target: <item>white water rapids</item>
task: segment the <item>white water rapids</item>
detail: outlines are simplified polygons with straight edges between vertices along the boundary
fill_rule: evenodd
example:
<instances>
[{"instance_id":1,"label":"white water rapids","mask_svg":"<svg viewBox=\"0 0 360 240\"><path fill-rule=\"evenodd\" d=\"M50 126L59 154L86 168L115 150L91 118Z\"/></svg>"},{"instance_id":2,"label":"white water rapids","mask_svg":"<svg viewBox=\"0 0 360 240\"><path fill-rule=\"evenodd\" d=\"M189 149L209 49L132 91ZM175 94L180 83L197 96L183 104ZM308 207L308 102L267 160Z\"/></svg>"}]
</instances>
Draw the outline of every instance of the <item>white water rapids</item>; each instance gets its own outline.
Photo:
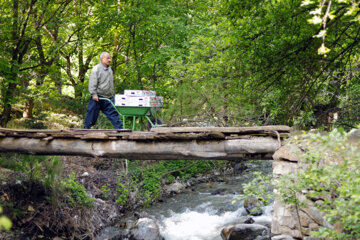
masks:
<instances>
[{"instance_id":1,"label":"white water rapids","mask_svg":"<svg viewBox=\"0 0 360 240\"><path fill-rule=\"evenodd\" d=\"M232 204L234 197L239 196L242 191L242 184L252 180L254 171L259 171L270 175L272 170L271 161L253 161L255 162L245 164L249 167L249 171L243 172L235 176L227 177L226 181L222 182L208 183L203 183L188 190L184 193L173 196L161 203L156 204L147 209L143 209L139 214L143 217L148 217L154 219L159 227L161 236L166 240L221 240L220 232L224 228L228 228L236 224L242 223L250 217L257 223L269 226L271 222L272 214L272 206L267 206L263 208L263 215L259 216L248 216L243 206L243 200L239 200ZM221 194L214 194L217 190L221 190Z\"/></svg>"}]
</instances>

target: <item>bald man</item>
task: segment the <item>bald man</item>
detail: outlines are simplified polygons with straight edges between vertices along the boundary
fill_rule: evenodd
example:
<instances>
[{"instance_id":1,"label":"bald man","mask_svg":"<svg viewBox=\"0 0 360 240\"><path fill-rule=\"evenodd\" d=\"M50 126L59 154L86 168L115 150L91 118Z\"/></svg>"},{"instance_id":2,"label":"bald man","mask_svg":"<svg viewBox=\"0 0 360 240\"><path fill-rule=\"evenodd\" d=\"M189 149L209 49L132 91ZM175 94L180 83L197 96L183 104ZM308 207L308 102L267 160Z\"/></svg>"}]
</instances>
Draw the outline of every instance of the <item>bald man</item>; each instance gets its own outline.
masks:
<instances>
[{"instance_id":1,"label":"bald man","mask_svg":"<svg viewBox=\"0 0 360 240\"><path fill-rule=\"evenodd\" d=\"M110 66L111 59L109 52L102 52L100 55L100 62L98 65L94 66L91 72L89 82L89 91L91 95L91 98L89 102L85 119L84 126L85 129L89 129L96 124L100 110L104 113L111 122L115 129L122 129L122 123L117 112L113 106L109 101L105 100L101 100L98 98L109 98L114 104L114 96L115 94L113 82L113 72Z\"/></svg>"}]
</instances>

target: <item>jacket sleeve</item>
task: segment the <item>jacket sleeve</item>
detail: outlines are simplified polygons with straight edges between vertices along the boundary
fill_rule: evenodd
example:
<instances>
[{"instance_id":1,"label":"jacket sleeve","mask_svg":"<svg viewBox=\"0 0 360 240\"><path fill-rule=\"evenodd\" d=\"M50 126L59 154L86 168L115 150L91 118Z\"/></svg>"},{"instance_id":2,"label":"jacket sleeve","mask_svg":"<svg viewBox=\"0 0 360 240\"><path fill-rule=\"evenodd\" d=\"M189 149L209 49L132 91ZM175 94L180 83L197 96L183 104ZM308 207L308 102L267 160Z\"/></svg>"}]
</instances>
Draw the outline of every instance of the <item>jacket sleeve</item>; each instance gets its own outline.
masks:
<instances>
[{"instance_id":1,"label":"jacket sleeve","mask_svg":"<svg viewBox=\"0 0 360 240\"><path fill-rule=\"evenodd\" d=\"M90 94L94 97L99 95L97 95L98 78L97 68L95 66L91 71L89 82L89 86L88 86Z\"/></svg>"}]
</instances>

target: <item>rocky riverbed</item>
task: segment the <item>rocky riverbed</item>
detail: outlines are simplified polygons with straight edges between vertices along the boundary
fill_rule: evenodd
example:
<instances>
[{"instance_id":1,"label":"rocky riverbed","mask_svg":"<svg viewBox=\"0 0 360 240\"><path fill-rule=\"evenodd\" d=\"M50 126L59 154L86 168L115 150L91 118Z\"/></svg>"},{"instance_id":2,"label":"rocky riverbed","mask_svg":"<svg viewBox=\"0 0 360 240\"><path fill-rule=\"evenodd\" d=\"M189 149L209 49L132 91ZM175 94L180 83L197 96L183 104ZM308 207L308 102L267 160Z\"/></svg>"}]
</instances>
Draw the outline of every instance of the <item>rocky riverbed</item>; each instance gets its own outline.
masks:
<instances>
[{"instance_id":1,"label":"rocky riverbed","mask_svg":"<svg viewBox=\"0 0 360 240\"><path fill-rule=\"evenodd\" d=\"M225 175L219 175L212 181L203 177L203 182L196 180L198 184L192 184L188 181L175 183L165 187L165 191L172 196L163 199L162 202L157 203L146 209L137 209L136 214L124 219L123 219L113 226L105 228L97 235L96 239L107 239L111 240L122 239L139 239L156 240L160 239L173 240L217 240L224 239L228 240L247 239L256 239L261 240L270 239L270 232L272 213L272 206L266 206L256 213L249 214L252 207L251 204L247 204L242 200L234 201L234 199L242 193L242 184L251 181L254 171L260 171L266 174L271 174L271 161L256 161L243 163L244 168L235 174Z\"/></svg>"}]
</instances>

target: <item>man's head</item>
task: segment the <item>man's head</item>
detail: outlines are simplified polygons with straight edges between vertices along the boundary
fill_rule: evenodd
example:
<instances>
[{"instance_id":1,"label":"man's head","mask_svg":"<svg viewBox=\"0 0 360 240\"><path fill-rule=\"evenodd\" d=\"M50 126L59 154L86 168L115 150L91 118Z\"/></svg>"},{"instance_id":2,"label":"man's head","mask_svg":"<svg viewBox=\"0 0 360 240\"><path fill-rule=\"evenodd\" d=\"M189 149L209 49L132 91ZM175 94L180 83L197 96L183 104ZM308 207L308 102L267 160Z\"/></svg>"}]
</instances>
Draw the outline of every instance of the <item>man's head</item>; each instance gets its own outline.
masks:
<instances>
[{"instance_id":1,"label":"man's head","mask_svg":"<svg viewBox=\"0 0 360 240\"><path fill-rule=\"evenodd\" d=\"M110 54L107 52L105 51L100 54L100 58L101 64L102 62L105 66L109 66L111 61Z\"/></svg>"}]
</instances>

